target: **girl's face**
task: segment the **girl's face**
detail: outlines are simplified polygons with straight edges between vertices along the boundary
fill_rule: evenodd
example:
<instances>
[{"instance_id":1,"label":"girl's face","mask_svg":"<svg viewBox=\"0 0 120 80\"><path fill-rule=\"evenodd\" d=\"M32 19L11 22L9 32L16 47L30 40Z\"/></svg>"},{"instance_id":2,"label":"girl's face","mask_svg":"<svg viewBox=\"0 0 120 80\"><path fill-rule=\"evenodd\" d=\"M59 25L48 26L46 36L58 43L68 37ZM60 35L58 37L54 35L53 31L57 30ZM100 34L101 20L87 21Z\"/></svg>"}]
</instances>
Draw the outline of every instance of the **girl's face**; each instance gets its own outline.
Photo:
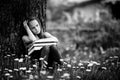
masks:
<instances>
[{"instance_id":1,"label":"girl's face","mask_svg":"<svg viewBox=\"0 0 120 80\"><path fill-rule=\"evenodd\" d=\"M29 25L30 29L33 33L34 34L39 34L41 30L41 27L37 20L33 20L29 22Z\"/></svg>"}]
</instances>

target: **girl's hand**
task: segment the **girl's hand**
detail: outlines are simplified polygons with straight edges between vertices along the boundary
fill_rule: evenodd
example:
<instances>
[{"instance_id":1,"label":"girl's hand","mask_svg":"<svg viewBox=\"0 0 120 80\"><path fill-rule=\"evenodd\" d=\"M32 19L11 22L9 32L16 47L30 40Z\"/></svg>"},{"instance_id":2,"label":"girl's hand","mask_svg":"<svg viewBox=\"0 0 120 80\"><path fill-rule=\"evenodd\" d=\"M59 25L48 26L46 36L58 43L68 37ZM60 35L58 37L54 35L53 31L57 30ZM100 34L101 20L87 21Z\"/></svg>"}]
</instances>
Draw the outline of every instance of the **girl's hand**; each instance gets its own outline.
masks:
<instances>
[{"instance_id":1,"label":"girl's hand","mask_svg":"<svg viewBox=\"0 0 120 80\"><path fill-rule=\"evenodd\" d=\"M29 28L27 24L28 22L25 20L23 23L25 29Z\"/></svg>"},{"instance_id":2,"label":"girl's hand","mask_svg":"<svg viewBox=\"0 0 120 80\"><path fill-rule=\"evenodd\" d=\"M32 32L27 24L28 22L25 20L23 23L24 27L27 32L28 36L28 39L33 42L33 41L37 40L35 36ZM28 42L27 40L26 42Z\"/></svg>"}]
</instances>

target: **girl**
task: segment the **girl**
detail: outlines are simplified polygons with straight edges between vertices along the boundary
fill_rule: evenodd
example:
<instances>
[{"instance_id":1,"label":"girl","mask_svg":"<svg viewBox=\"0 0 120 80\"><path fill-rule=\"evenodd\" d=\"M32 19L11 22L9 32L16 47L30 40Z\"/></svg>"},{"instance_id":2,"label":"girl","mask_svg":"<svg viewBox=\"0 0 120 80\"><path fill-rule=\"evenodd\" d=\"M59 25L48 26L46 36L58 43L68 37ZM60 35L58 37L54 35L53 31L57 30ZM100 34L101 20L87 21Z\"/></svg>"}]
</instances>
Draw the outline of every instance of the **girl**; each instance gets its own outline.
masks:
<instances>
[{"instance_id":1,"label":"girl","mask_svg":"<svg viewBox=\"0 0 120 80\"><path fill-rule=\"evenodd\" d=\"M33 41L38 40L45 41L43 40L48 41L57 41L58 43L58 39L49 33L47 32L43 32L43 28L41 24L41 23L38 18L34 17L33 17L31 18L30 18L26 21L23 22L24 27L27 33L27 35L24 35L22 38L23 41L25 45L26 46L33 42ZM44 57L46 55L48 55L48 63L47 68L52 67L53 67L54 62L55 62L60 65L62 65L62 62L60 61L61 57L58 51L56 46L44 46L43 48L37 51L35 51L31 54L31 58L32 60L35 59L39 60L39 58Z\"/></svg>"}]
</instances>

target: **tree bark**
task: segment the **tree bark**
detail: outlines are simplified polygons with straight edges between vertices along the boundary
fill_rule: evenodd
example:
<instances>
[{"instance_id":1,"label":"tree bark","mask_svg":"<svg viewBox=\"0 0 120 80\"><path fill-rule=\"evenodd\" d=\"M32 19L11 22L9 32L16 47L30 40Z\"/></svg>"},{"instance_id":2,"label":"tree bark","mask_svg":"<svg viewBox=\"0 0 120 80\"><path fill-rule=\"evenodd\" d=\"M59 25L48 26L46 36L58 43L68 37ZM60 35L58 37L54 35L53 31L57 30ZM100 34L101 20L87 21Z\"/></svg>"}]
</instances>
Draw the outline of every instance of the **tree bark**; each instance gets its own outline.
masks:
<instances>
[{"instance_id":1,"label":"tree bark","mask_svg":"<svg viewBox=\"0 0 120 80\"><path fill-rule=\"evenodd\" d=\"M39 18L42 23L43 28L44 26L44 31L46 27L45 23L46 19L46 0L0 0L0 54L1 52L0 56L2 55L13 54L17 54L15 55L20 56L22 54L26 54L25 48L22 41L21 37L25 34L25 31L23 27L23 21L28 18L27 17L31 16L35 16Z\"/></svg>"}]
</instances>

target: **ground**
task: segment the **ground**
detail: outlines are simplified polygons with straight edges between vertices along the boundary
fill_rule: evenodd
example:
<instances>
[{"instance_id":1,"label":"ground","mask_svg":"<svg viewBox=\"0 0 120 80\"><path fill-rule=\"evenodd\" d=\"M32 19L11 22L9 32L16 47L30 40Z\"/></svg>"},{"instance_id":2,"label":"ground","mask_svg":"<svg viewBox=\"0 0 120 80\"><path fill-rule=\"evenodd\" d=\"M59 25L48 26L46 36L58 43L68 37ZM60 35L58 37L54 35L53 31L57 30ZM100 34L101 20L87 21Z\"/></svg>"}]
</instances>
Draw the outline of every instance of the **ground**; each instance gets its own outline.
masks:
<instances>
[{"instance_id":1,"label":"ground","mask_svg":"<svg viewBox=\"0 0 120 80\"><path fill-rule=\"evenodd\" d=\"M72 53L76 55L70 55L66 54L63 59L61 59L63 62L64 63L62 67L58 66L54 71L54 75L53 73L52 75L43 67L40 71L37 60L35 64L31 64L30 59L31 58L27 55L23 56L25 57L17 58L15 54L8 54L4 56L1 56L0 67L0 79L3 80L37 80L41 79L39 80L119 80L120 78L119 76L120 72L120 54L119 56L120 49L118 48L111 48L107 50L102 54L98 56L100 57L96 60L94 60L88 55L86 55L88 59L85 60L81 58L82 55L78 52ZM44 62L45 62L43 58L40 59ZM85 51L81 52L84 53L85 53ZM97 55L96 58L98 55L96 52ZM78 57L75 56L77 55Z\"/></svg>"}]
</instances>

